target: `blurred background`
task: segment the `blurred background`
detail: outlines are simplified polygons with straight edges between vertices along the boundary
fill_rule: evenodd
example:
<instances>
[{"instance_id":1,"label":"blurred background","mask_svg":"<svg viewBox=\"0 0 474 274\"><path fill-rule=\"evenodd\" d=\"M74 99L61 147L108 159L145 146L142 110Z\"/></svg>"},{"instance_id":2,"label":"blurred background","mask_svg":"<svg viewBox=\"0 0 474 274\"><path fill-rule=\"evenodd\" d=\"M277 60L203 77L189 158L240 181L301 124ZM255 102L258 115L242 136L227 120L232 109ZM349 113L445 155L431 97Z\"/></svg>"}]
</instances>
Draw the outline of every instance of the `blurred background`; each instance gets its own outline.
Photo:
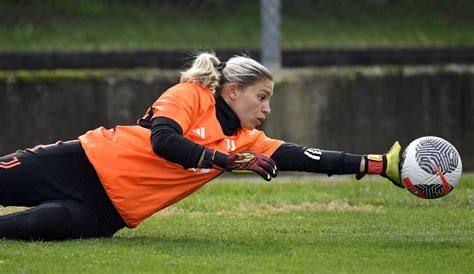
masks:
<instances>
[{"instance_id":1,"label":"blurred background","mask_svg":"<svg viewBox=\"0 0 474 274\"><path fill-rule=\"evenodd\" d=\"M69 1L53 0L4 0L0 2L1 50L5 52L28 51L95 51L157 49L186 49L202 47L219 48L256 49L261 48L261 2L253 0L230 1L226 0L154 0L73 0ZM283 48L349 48L435 46L471 46L474 42L474 2L466 0L424 0L416 1L370 0L348 1L313 0L282 0L278 1L260 1L270 10L275 3L280 3L281 25L281 43Z\"/></svg>"},{"instance_id":2,"label":"blurred background","mask_svg":"<svg viewBox=\"0 0 474 274\"><path fill-rule=\"evenodd\" d=\"M353 1L305 0L244 0L240 1L218 0L187 1L177 0L74 0L70 1L36 0L2 0L0 7L0 154L6 154L25 147L75 138L87 130L100 126L112 127L118 124L133 124L162 92L179 80L179 73L192 61L192 54L204 50L213 50L223 61L235 54L246 54L262 62L273 70L275 75L275 93L272 104L272 114L263 127L268 136L309 146L359 153L382 153L397 139L405 146L418 136L433 135L445 138L457 147L467 170L474 170L474 15L474 2L467 0L422 0L418 1L366 0Z\"/></svg>"}]
</instances>

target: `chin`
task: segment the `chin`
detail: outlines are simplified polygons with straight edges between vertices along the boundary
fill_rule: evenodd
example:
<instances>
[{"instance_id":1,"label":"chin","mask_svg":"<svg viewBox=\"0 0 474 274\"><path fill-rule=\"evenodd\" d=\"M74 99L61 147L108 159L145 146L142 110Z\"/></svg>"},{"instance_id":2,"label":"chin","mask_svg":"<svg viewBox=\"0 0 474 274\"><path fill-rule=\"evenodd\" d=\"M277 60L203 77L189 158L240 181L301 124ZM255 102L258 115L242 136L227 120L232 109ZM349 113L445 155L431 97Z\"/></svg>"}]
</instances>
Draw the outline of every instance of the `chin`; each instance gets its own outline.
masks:
<instances>
[{"instance_id":1,"label":"chin","mask_svg":"<svg viewBox=\"0 0 474 274\"><path fill-rule=\"evenodd\" d=\"M252 130L256 128L256 126L254 125L243 125L242 123L241 127L245 129Z\"/></svg>"}]
</instances>

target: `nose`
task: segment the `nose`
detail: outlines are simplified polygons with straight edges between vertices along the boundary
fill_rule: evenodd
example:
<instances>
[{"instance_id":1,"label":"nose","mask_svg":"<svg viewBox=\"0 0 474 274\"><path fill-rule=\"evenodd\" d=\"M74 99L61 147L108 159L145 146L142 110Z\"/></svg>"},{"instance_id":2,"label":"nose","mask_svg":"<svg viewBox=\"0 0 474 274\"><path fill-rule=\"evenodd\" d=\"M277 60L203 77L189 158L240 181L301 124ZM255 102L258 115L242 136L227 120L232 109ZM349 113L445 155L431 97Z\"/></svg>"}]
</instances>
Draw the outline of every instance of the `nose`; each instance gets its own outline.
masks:
<instances>
[{"instance_id":1,"label":"nose","mask_svg":"<svg viewBox=\"0 0 474 274\"><path fill-rule=\"evenodd\" d=\"M270 104L269 101L267 101L263 104L262 111L265 115L269 115L271 112Z\"/></svg>"}]
</instances>

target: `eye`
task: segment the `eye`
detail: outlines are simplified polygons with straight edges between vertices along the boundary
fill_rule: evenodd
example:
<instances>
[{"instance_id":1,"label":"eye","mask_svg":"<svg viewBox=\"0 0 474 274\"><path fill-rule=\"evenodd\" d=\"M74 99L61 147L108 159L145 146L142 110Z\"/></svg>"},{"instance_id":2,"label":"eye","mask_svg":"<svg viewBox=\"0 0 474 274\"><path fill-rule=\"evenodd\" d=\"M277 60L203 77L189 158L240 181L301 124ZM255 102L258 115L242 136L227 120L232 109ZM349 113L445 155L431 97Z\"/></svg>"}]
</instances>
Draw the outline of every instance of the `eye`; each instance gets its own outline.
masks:
<instances>
[{"instance_id":1,"label":"eye","mask_svg":"<svg viewBox=\"0 0 474 274\"><path fill-rule=\"evenodd\" d=\"M266 98L266 96L264 95L259 95L258 97L260 101L264 101Z\"/></svg>"}]
</instances>

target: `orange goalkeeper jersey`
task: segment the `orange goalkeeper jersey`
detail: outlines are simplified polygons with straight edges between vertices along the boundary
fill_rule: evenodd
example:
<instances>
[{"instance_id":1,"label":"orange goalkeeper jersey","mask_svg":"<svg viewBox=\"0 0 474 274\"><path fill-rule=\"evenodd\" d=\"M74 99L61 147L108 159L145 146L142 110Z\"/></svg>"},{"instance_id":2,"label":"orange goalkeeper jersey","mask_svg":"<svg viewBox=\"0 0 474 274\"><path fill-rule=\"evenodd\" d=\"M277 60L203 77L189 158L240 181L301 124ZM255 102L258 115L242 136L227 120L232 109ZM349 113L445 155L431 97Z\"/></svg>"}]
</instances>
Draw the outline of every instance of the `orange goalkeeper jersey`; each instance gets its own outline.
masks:
<instances>
[{"instance_id":1,"label":"orange goalkeeper jersey","mask_svg":"<svg viewBox=\"0 0 474 274\"><path fill-rule=\"evenodd\" d=\"M150 139L150 129L145 128L138 126L118 126L113 129L108 129L101 127L87 132L79 138L87 156L97 172L104 187L114 205L128 226L132 228L137 226L143 220L158 211L186 197L220 174L223 170L217 169L185 169L181 166L158 156L153 152ZM166 117L174 120L182 127L184 137L205 147L215 149L228 154L233 152L254 151L270 156L284 141L267 138L262 131L256 130L239 129L234 136L225 136L217 119L214 95L209 89L190 83L182 83L172 87L164 93L152 106L147 112L144 118Z\"/></svg>"}]
</instances>

